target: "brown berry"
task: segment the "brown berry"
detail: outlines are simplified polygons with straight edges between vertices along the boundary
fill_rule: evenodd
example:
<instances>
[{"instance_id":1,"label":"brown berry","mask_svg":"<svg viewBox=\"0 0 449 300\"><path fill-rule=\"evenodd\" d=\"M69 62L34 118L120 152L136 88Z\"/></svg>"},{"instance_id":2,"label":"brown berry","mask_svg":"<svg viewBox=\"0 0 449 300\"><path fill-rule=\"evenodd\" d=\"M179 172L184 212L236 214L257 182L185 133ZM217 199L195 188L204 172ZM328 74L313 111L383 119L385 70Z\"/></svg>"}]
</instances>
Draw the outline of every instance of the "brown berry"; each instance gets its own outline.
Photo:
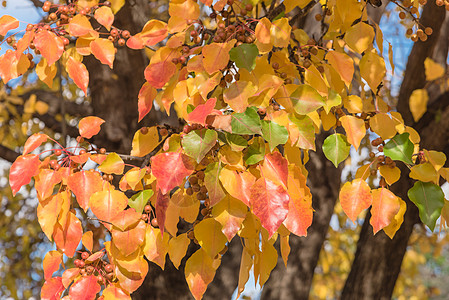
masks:
<instances>
[{"instance_id":1,"label":"brown berry","mask_svg":"<svg viewBox=\"0 0 449 300\"><path fill-rule=\"evenodd\" d=\"M105 154L106 153L106 149L104 148L102 148L98 151L100 151L100 154Z\"/></svg>"},{"instance_id":2,"label":"brown berry","mask_svg":"<svg viewBox=\"0 0 449 300\"><path fill-rule=\"evenodd\" d=\"M272 65L273 69L277 70L278 68L279 70L280 65L279 67L279 63L275 62L273 62Z\"/></svg>"},{"instance_id":3,"label":"brown berry","mask_svg":"<svg viewBox=\"0 0 449 300\"><path fill-rule=\"evenodd\" d=\"M86 259L90 256L88 252L82 252L81 256L83 260L84 259L85 260Z\"/></svg>"},{"instance_id":4,"label":"brown berry","mask_svg":"<svg viewBox=\"0 0 449 300\"><path fill-rule=\"evenodd\" d=\"M253 5L251 4L246 4L245 9L248 11L252 11L253 9Z\"/></svg>"},{"instance_id":5,"label":"brown berry","mask_svg":"<svg viewBox=\"0 0 449 300\"><path fill-rule=\"evenodd\" d=\"M86 267L86 272L90 275L94 272L95 268L92 266L90 265Z\"/></svg>"},{"instance_id":6,"label":"brown berry","mask_svg":"<svg viewBox=\"0 0 449 300\"><path fill-rule=\"evenodd\" d=\"M315 16L315 20L317 21L321 21L323 18L324 17L320 14L316 14Z\"/></svg>"},{"instance_id":7,"label":"brown berry","mask_svg":"<svg viewBox=\"0 0 449 300\"><path fill-rule=\"evenodd\" d=\"M433 33L433 29L431 27L427 27L425 28L425 32L427 35L431 35Z\"/></svg>"},{"instance_id":8,"label":"brown berry","mask_svg":"<svg viewBox=\"0 0 449 300\"><path fill-rule=\"evenodd\" d=\"M130 36L130 32L128 30L124 30L123 32L122 30L121 36L126 39L128 39Z\"/></svg>"},{"instance_id":9,"label":"brown berry","mask_svg":"<svg viewBox=\"0 0 449 300\"><path fill-rule=\"evenodd\" d=\"M405 19L406 17L406 16L405 12L401 11L399 14L399 18L401 19Z\"/></svg>"},{"instance_id":10,"label":"brown berry","mask_svg":"<svg viewBox=\"0 0 449 300\"><path fill-rule=\"evenodd\" d=\"M143 127L140 129L140 133L144 135L146 135L149 131L148 127Z\"/></svg>"},{"instance_id":11,"label":"brown berry","mask_svg":"<svg viewBox=\"0 0 449 300\"><path fill-rule=\"evenodd\" d=\"M204 171L198 171L197 173L197 177L201 180L203 181L205 176Z\"/></svg>"},{"instance_id":12,"label":"brown berry","mask_svg":"<svg viewBox=\"0 0 449 300\"><path fill-rule=\"evenodd\" d=\"M107 273L112 273L114 269L113 265L111 264L107 264L104 268L104 269L106 272Z\"/></svg>"},{"instance_id":13,"label":"brown berry","mask_svg":"<svg viewBox=\"0 0 449 300\"><path fill-rule=\"evenodd\" d=\"M193 195L194 192L192 188L190 187L186 189L186 194L190 196Z\"/></svg>"},{"instance_id":14,"label":"brown berry","mask_svg":"<svg viewBox=\"0 0 449 300\"><path fill-rule=\"evenodd\" d=\"M118 30L115 28L114 28L110 31L110 35L114 37L117 37L119 34Z\"/></svg>"},{"instance_id":15,"label":"brown berry","mask_svg":"<svg viewBox=\"0 0 449 300\"><path fill-rule=\"evenodd\" d=\"M199 184L196 184L192 185L192 190L195 192L199 192L201 187L200 186Z\"/></svg>"},{"instance_id":16,"label":"brown berry","mask_svg":"<svg viewBox=\"0 0 449 300\"><path fill-rule=\"evenodd\" d=\"M163 136L167 136L168 134L168 130L165 128L161 128L159 131L160 135Z\"/></svg>"},{"instance_id":17,"label":"brown berry","mask_svg":"<svg viewBox=\"0 0 449 300\"><path fill-rule=\"evenodd\" d=\"M154 227L158 227L158 222L156 218L153 218L151 221L151 225Z\"/></svg>"},{"instance_id":18,"label":"brown berry","mask_svg":"<svg viewBox=\"0 0 449 300\"><path fill-rule=\"evenodd\" d=\"M189 179L189 183L192 185L194 185L198 183L198 177L194 176L190 176Z\"/></svg>"},{"instance_id":19,"label":"brown berry","mask_svg":"<svg viewBox=\"0 0 449 300\"><path fill-rule=\"evenodd\" d=\"M126 42L125 39L121 38L120 38L117 43L119 44L117 45L121 47L125 46Z\"/></svg>"}]
</instances>

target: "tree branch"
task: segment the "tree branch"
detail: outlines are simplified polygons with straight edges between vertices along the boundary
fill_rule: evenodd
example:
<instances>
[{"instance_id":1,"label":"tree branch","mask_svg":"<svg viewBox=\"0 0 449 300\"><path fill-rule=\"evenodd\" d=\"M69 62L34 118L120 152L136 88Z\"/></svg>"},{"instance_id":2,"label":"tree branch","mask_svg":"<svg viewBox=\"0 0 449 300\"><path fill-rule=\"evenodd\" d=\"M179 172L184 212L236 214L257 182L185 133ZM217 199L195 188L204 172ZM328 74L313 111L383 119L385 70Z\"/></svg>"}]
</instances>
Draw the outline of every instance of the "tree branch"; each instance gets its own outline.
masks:
<instances>
[{"instance_id":1,"label":"tree branch","mask_svg":"<svg viewBox=\"0 0 449 300\"><path fill-rule=\"evenodd\" d=\"M16 159L20 154L15 151L10 149L7 147L0 144L0 158L1 158L12 163L12 161L13 163Z\"/></svg>"}]
</instances>

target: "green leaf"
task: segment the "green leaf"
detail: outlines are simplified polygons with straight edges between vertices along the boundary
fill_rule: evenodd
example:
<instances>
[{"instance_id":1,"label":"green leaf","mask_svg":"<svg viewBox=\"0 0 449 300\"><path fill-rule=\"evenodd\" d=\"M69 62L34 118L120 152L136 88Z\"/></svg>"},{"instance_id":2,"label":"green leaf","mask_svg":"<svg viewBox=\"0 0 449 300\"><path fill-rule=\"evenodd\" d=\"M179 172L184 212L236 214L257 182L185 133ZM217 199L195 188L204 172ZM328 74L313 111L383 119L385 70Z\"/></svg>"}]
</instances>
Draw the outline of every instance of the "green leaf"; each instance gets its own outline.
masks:
<instances>
[{"instance_id":1,"label":"green leaf","mask_svg":"<svg viewBox=\"0 0 449 300\"><path fill-rule=\"evenodd\" d=\"M248 145L248 141L240 135L228 133L225 133L226 139L227 144L229 144L231 148L232 151L243 151Z\"/></svg>"},{"instance_id":2,"label":"green leaf","mask_svg":"<svg viewBox=\"0 0 449 300\"><path fill-rule=\"evenodd\" d=\"M350 145L347 140L346 136L341 134L335 133L335 134L328 136L325 140L322 147L325 155L337 168L339 164L348 157L350 149Z\"/></svg>"},{"instance_id":3,"label":"green leaf","mask_svg":"<svg viewBox=\"0 0 449 300\"><path fill-rule=\"evenodd\" d=\"M186 154L195 159L198 164L212 148L216 143L217 139L217 135L216 131L207 129L202 129L200 130L195 130L184 136L182 140L182 146Z\"/></svg>"},{"instance_id":4,"label":"green leaf","mask_svg":"<svg viewBox=\"0 0 449 300\"><path fill-rule=\"evenodd\" d=\"M142 212L148 201L153 195L154 191L150 189L145 190L141 191L140 192L132 196L128 201L128 205L136 210L136 212Z\"/></svg>"},{"instance_id":5,"label":"green leaf","mask_svg":"<svg viewBox=\"0 0 449 300\"><path fill-rule=\"evenodd\" d=\"M409 140L409 133L402 133L404 134L399 134L392 138L384 147L384 154L389 157L393 160L398 160L404 162L408 164L413 164L412 157L414 151L414 147L413 143Z\"/></svg>"},{"instance_id":6,"label":"green leaf","mask_svg":"<svg viewBox=\"0 0 449 300\"><path fill-rule=\"evenodd\" d=\"M295 110L298 114L305 115L316 110L324 105L325 105L325 101L323 97L312 87L308 85L300 85L291 95L291 99L293 106Z\"/></svg>"},{"instance_id":7,"label":"green leaf","mask_svg":"<svg viewBox=\"0 0 449 300\"><path fill-rule=\"evenodd\" d=\"M256 65L256 61L255 63L256 58L259 54L258 47L254 44L240 44L242 45L232 48L229 52L231 61L232 60L233 60L238 68L244 68L251 72L255 67Z\"/></svg>"},{"instance_id":8,"label":"green leaf","mask_svg":"<svg viewBox=\"0 0 449 300\"><path fill-rule=\"evenodd\" d=\"M222 186L220 183L219 177L222 167L220 162L216 162L212 164L209 164L206 168L205 173L204 184L208 190L208 194L210 201L210 206L213 206L222 200L226 195Z\"/></svg>"},{"instance_id":9,"label":"green leaf","mask_svg":"<svg viewBox=\"0 0 449 300\"><path fill-rule=\"evenodd\" d=\"M330 110L334 107L339 105L342 103L342 99L340 95L338 93L331 89L329 89L329 93L327 101L325 103L324 107L323 107L327 114L329 114Z\"/></svg>"},{"instance_id":10,"label":"green leaf","mask_svg":"<svg viewBox=\"0 0 449 300\"><path fill-rule=\"evenodd\" d=\"M277 124L270 121L262 121L262 134L263 138L267 141L271 152L275 149L275 147L281 144L285 144L288 140L288 129L283 126Z\"/></svg>"},{"instance_id":11,"label":"green leaf","mask_svg":"<svg viewBox=\"0 0 449 300\"><path fill-rule=\"evenodd\" d=\"M444 205L444 194L440 186L434 184L429 182L425 182L417 181L414 185L408 192L408 196L411 201L417 206L419 210L419 214L421 221L429 227L433 232L437 220L441 214L441 211Z\"/></svg>"},{"instance_id":12,"label":"green leaf","mask_svg":"<svg viewBox=\"0 0 449 300\"><path fill-rule=\"evenodd\" d=\"M264 140L260 137L255 137L252 144L247 148L247 152L245 153L244 158L246 164L249 165L255 164L263 160L264 160L265 154L265 144Z\"/></svg>"},{"instance_id":13,"label":"green leaf","mask_svg":"<svg viewBox=\"0 0 449 300\"><path fill-rule=\"evenodd\" d=\"M251 135L258 134L262 134L261 129L261 125L260 118L255 107L248 107L244 113L236 113L232 115L231 123L232 133L237 134L247 134Z\"/></svg>"}]
</instances>

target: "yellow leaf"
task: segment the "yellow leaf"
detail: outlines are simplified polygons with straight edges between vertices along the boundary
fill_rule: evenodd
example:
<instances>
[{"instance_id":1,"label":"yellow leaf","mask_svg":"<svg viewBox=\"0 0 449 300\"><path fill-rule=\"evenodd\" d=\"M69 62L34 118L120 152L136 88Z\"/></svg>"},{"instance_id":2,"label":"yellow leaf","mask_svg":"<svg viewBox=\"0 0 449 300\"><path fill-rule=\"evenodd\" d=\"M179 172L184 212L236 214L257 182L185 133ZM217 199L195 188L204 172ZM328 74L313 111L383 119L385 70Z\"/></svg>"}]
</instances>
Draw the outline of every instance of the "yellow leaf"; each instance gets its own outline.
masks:
<instances>
[{"instance_id":1,"label":"yellow leaf","mask_svg":"<svg viewBox=\"0 0 449 300\"><path fill-rule=\"evenodd\" d=\"M343 104L344 106L348 111L350 113L362 113L363 111L363 104L362 100L359 96L355 95L351 95L347 97L346 96L343 100Z\"/></svg>"},{"instance_id":2,"label":"yellow leaf","mask_svg":"<svg viewBox=\"0 0 449 300\"><path fill-rule=\"evenodd\" d=\"M260 274L259 281L260 286L263 286L266 281L267 281L272 270L273 270L277 263L278 255L276 250L272 244L267 242L263 244L262 249L259 260L259 270Z\"/></svg>"},{"instance_id":3,"label":"yellow leaf","mask_svg":"<svg viewBox=\"0 0 449 300\"><path fill-rule=\"evenodd\" d=\"M262 18L258 23L255 30L255 34L256 38L255 43L258 48L259 52L262 54L267 52L271 50L273 46L271 42L271 36L270 32L272 24L271 23L267 18Z\"/></svg>"},{"instance_id":4,"label":"yellow leaf","mask_svg":"<svg viewBox=\"0 0 449 300\"><path fill-rule=\"evenodd\" d=\"M233 39L231 41L224 43L214 43L204 46L202 51L203 55L203 62L204 68L210 75L226 67L229 61L230 56L229 55L229 50L233 47L237 40Z\"/></svg>"},{"instance_id":5,"label":"yellow leaf","mask_svg":"<svg viewBox=\"0 0 449 300\"><path fill-rule=\"evenodd\" d=\"M124 177L127 183L131 188L131 189L135 190L137 185L140 183L141 183L142 178L145 176L146 170L145 168L142 169L138 167L135 167L131 169L124 175Z\"/></svg>"},{"instance_id":6,"label":"yellow leaf","mask_svg":"<svg viewBox=\"0 0 449 300\"><path fill-rule=\"evenodd\" d=\"M101 172L109 174L115 174L120 175L123 173L124 169L124 163L123 161L118 154L114 153L109 153L107 157L103 162L98 168Z\"/></svg>"},{"instance_id":7,"label":"yellow leaf","mask_svg":"<svg viewBox=\"0 0 449 300\"><path fill-rule=\"evenodd\" d=\"M359 22L346 31L344 39L348 46L358 53L360 54L367 50L372 44L374 39L375 35L373 27L363 22Z\"/></svg>"},{"instance_id":8,"label":"yellow leaf","mask_svg":"<svg viewBox=\"0 0 449 300\"><path fill-rule=\"evenodd\" d=\"M368 84L373 91L376 92L379 85L382 81L386 73L386 69L384 59L377 54L372 52L367 52L362 58L359 63L360 69L360 73L362 77Z\"/></svg>"},{"instance_id":9,"label":"yellow leaf","mask_svg":"<svg viewBox=\"0 0 449 300\"><path fill-rule=\"evenodd\" d=\"M351 83L353 77L354 71L354 63L352 59L347 54L335 51L329 51L326 57L329 63L341 77L347 87L349 87Z\"/></svg>"},{"instance_id":10,"label":"yellow leaf","mask_svg":"<svg viewBox=\"0 0 449 300\"><path fill-rule=\"evenodd\" d=\"M396 167L392 168L391 167L386 165L383 165L379 167L379 170L382 177L384 177L388 185L392 185L394 183L399 180L401 173L400 169Z\"/></svg>"},{"instance_id":11,"label":"yellow leaf","mask_svg":"<svg viewBox=\"0 0 449 300\"><path fill-rule=\"evenodd\" d=\"M147 226L146 230L144 252L146 258L160 266L163 270L165 266L165 258L167 253L169 249L169 235L165 231L162 237L161 233L159 228L154 228L151 226Z\"/></svg>"},{"instance_id":12,"label":"yellow leaf","mask_svg":"<svg viewBox=\"0 0 449 300\"><path fill-rule=\"evenodd\" d=\"M397 132L394 121L392 120L388 114L384 113L377 113L377 114L370 118L370 128L384 140L389 139L395 136Z\"/></svg>"},{"instance_id":13,"label":"yellow leaf","mask_svg":"<svg viewBox=\"0 0 449 300\"><path fill-rule=\"evenodd\" d=\"M362 178L360 179L365 180L369 177L370 173L370 164L366 164L358 168L355 175L355 179L358 178Z\"/></svg>"},{"instance_id":14,"label":"yellow leaf","mask_svg":"<svg viewBox=\"0 0 449 300\"><path fill-rule=\"evenodd\" d=\"M428 81L432 81L444 76L445 72L445 68L440 64L431 59L432 58L427 57L424 62L426 79Z\"/></svg>"},{"instance_id":15,"label":"yellow leaf","mask_svg":"<svg viewBox=\"0 0 449 300\"><path fill-rule=\"evenodd\" d=\"M93 248L93 233L92 231L88 231L84 233L82 237L82 243L85 248L91 252L92 252Z\"/></svg>"},{"instance_id":16,"label":"yellow leaf","mask_svg":"<svg viewBox=\"0 0 449 300\"><path fill-rule=\"evenodd\" d=\"M142 157L148 154L155 149L159 142L158 128L155 126L148 128L142 134L142 129L138 130L135 134L132 142L132 146L131 155L134 156Z\"/></svg>"},{"instance_id":17,"label":"yellow leaf","mask_svg":"<svg viewBox=\"0 0 449 300\"><path fill-rule=\"evenodd\" d=\"M280 245L281 255L284 262L284 264L287 268L288 256L289 254L291 249L289 243L289 235L285 235L287 236L281 236L280 239Z\"/></svg>"},{"instance_id":18,"label":"yellow leaf","mask_svg":"<svg viewBox=\"0 0 449 300\"><path fill-rule=\"evenodd\" d=\"M271 43L276 47L286 47L289 45L290 39L291 27L289 24L289 20L286 18L282 18L275 20L272 24L271 29L270 27Z\"/></svg>"},{"instance_id":19,"label":"yellow leaf","mask_svg":"<svg viewBox=\"0 0 449 300\"><path fill-rule=\"evenodd\" d=\"M203 295L206 290L209 283L211 283L215 275L216 270L218 266L217 262L212 259L203 249L198 249L187 261L185 267L185 276L190 290L195 299L197 300L201 299Z\"/></svg>"},{"instance_id":20,"label":"yellow leaf","mask_svg":"<svg viewBox=\"0 0 449 300\"><path fill-rule=\"evenodd\" d=\"M439 175L435 169L430 163L426 162L426 163L416 165L411 168L409 176L411 178L425 182L432 182L436 184L438 184Z\"/></svg>"},{"instance_id":21,"label":"yellow leaf","mask_svg":"<svg viewBox=\"0 0 449 300\"><path fill-rule=\"evenodd\" d=\"M341 117L340 120L344 129L345 129L348 140L349 143L354 146L354 147L357 151L361 141L366 134L366 132L365 123L363 119L360 119L353 116L347 115Z\"/></svg>"},{"instance_id":22,"label":"yellow leaf","mask_svg":"<svg viewBox=\"0 0 449 300\"><path fill-rule=\"evenodd\" d=\"M212 218L207 218L209 219L204 219L194 227L194 231L195 237L198 241L203 250L212 258L213 258L225 247L227 240L226 236L222 233L222 226L219 222Z\"/></svg>"},{"instance_id":23,"label":"yellow leaf","mask_svg":"<svg viewBox=\"0 0 449 300\"><path fill-rule=\"evenodd\" d=\"M114 14L115 14L122 8L125 3L125 0L110 0L111 4L111 8Z\"/></svg>"},{"instance_id":24,"label":"yellow leaf","mask_svg":"<svg viewBox=\"0 0 449 300\"><path fill-rule=\"evenodd\" d=\"M412 92L412 93L409 100L409 105L414 121L417 122L424 114L427 110L427 103L429 99L428 95L427 90L423 89L417 89Z\"/></svg>"},{"instance_id":25,"label":"yellow leaf","mask_svg":"<svg viewBox=\"0 0 449 300\"><path fill-rule=\"evenodd\" d=\"M389 43L388 56L391 68L392 68L392 73L394 76L394 71L395 67L393 59L393 48L391 44L392 43Z\"/></svg>"},{"instance_id":26,"label":"yellow leaf","mask_svg":"<svg viewBox=\"0 0 449 300\"><path fill-rule=\"evenodd\" d=\"M245 285L249 278L249 273L253 265L253 260L251 256L251 255L246 247L243 247L239 272L238 289L238 293L237 298L238 300L239 296L244 290Z\"/></svg>"},{"instance_id":27,"label":"yellow leaf","mask_svg":"<svg viewBox=\"0 0 449 300\"><path fill-rule=\"evenodd\" d=\"M242 223L245 218L248 211L247 207L244 203L237 199L236 199L229 195L226 196L226 197L214 206L213 205L212 214L215 220L219 222L222 226L222 231L225 235L230 242L235 235L240 229L242 224Z\"/></svg>"},{"instance_id":28,"label":"yellow leaf","mask_svg":"<svg viewBox=\"0 0 449 300\"><path fill-rule=\"evenodd\" d=\"M328 94L328 87L321 74L313 64L305 71L305 78L307 82L311 86L316 89L321 96L327 96Z\"/></svg>"},{"instance_id":29,"label":"yellow leaf","mask_svg":"<svg viewBox=\"0 0 449 300\"><path fill-rule=\"evenodd\" d=\"M383 228L384 232L392 239L397 231L401 226L404 220L404 216L406 209L406 205L405 201L404 201L398 197L399 203L400 203L400 207L399 211L394 217L389 225Z\"/></svg>"},{"instance_id":30,"label":"yellow leaf","mask_svg":"<svg viewBox=\"0 0 449 300\"><path fill-rule=\"evenodd\" d=\"M424 150L424 154L426 158L434 167L436 171L439 171L444 165L446 161L446 156L444 153L436 151L432 151Z\"/></svg>"},{"instance_id":31,"label":"yellow leaf","mask_svg":"<svg viewBox=\"0 0 449 300\"><path fill-rule=\"evenodd\" d=\"M190 239L188 238L186 233L185 233L175 237L174 237L169 241L169 245L168 252L170 259L175 267L178 269L179 266L182 260L186 254L187 249L190 243Z\"/></svg>"},{"instance_id":32,"label":"yellow leaf","mask_svg":"<svg viewBox=\"0 0 449 300\"><path fill-rule=\"evenodd\" d=\"M41 81L43 81L48 87L52 88L53 84L53 80L56 75L57 71L56 63L50 66L48 66L47 61L43 56L40 61L36 67L36 73Z\"/></svg>"}]
</instances>

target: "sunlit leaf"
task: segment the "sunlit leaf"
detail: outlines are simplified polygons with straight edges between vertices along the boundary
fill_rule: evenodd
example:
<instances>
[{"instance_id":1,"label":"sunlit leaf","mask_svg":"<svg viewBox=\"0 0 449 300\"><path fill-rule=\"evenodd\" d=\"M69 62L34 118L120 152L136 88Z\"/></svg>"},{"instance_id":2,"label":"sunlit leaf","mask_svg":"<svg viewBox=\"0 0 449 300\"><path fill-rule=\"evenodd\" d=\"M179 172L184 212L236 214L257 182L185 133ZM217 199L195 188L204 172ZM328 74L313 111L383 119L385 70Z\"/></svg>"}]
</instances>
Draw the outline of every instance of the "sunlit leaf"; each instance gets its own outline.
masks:
<instances>
[{"instance_id":1,"label":"sunlit leaf","mask_svg":"<svg viewBox=\"0 0 449 300\"><path fill-rule=\"evenodd\" d=\"M83 63L76 60L71 57L70 56L67 62L66 69L70 77L79 88L83 91L86 96L87 94L87 89L89 81L89 74L86 67Z\"/></svg>"},{"instance_id":2,"label":"sunlit leaf","mask_svg":"<svg viewBox=\"0 0 449 300\"><path fill-rule=\"evenodd\" d=\"M186 121L190 123L195 123L203 125L206 125L206 119L208 115L212 112L216 104L216 98L212 98L207 100L206 104L201 104L195 107L195 109L186 117Z\"/></svg>"},{"instance_id":3,"label":"sunlit leaf","mask_svg":"<svg viewBox=\"0 0 449 300\"><path fill-rule=\"evenodd\" d=\"M259 53L257 46L254 44L242 44L232 49L229 51L230 57L230 59L233 60L238 68L244 68L248 70L248 71L252 71L255 67L256 63L255 64L255 60Z\"/></svg>"},{"instance_id":4,"label":"sunlit leaf","mask_svg":"<svg viewBox=\"0 0 449 300\"><path fill-rule=\"evenodd\" d=\"M9 182L14 196L18 192L23 185L27 185L31 180L31 178L37 174L39 165L40 163L39 156L34 154L29 154L25 155L22 155L17 158L12 165L9 172Z\"/></svg>"},{"instance_id":5,"label":"sunlit leaf","mask_svg":"<svg viewBox=\"0 0 449 300\"><path fill-rule=\"evenodd\" d=\"M202 162L201 161L217 142L217 133L215 130L211 130L203 128L204 129L196 130L192 131L186 135L182 139L182 146L186 154L193 158L198 163Z\"/></svg>"},{"instance_id":6,"label":"sunlit leaf","mask_svg":"<svg viewBox=\"0 0 449 300\"><path fill-rule=\"evenodd\" d=\"M61 38L54 33L46 30L42 30L37 33L34 39L34 45L40 52L43 57L47 59L48 65L51 65L56 62L60 58L64 51L64 44Z\"/></svg>"},{"instance_id":7,"label":"sunlit leaf","mask_svg":"<svg viewBox=\"0 0 449 300\"><path fill-rule=\"evenodd\" d=\"M214 43L204 46L202 50L203 58L203 62L204 68L210 75L226 67L229 61L230 57L229 52L236 42L233 38L231 41L224 43Z\"/></svg>"},{"instance_id":8,"label":"sunlit leaf","mask_svg":"<svg viewBox=\"0 0 449 300\"><path fill-rule=\"evenodd\" d=\"M125 194L119 191L115 190L105 190L98 192L94 193L90 198L89 205L92 211L97 217L101 221L111 222L119 213L125 209L128 203L128 199Z\"/></svg>"},{"instance_id":9,"label":"sunlit leaf","mask_svg":"<svg viewBox=\"0 0 449 300\"><path fill-rule=\"evenodd\" d=\"M99 133L101 124L105 122L104 120L98 117L93 116L89 116L84 118L80 120L79 125L79 130L80 136L81 136L85 138L90 138L95 135Z\"/></svg>"},{"instance_id":10,"label":"sunlit leaf","mask_svg":"<svg viewBox=\"0 0 449 300\"><path fill-rule=\"evenodd\" d=\"M412 143L409 138L409 133L402 133L404 134L399 134L386 143L384 147L384 151L385 155L389 157L393 160L398 160L404 162L408 164L413 164L412 157L414 151L414 147Z\"/></svg>"},{"instance_id":11,"label":"sunlit leaf","mask_svg":"<svg viewBox=\"0 0 449 300\"><path fill-rule=\"evenodd\" d=\"M25 143L23 151L23 155L25 155L31 152L41 145L43 143L47 141L48 140L48 136L45 134L39 133L35 133L29 137Z\"/></svg>"},{"instance_id":12,"label":"sunlit leaf","mask_svg":"<svg viewBox=\"0 0 449 300\"><path fill-rule=\"evenodd\" d=\"M383 187L371 191L372 197L372 205L370 223L373 227L374 235L380 230L389 225L400 210L400 205L399 198L395 195L389 190Z\"/></svg>"},{"instance_id":13,"label":"sunlit leaf","mask_svg":"<svg viewBox=\"0 0 449 300\"><path fill-rule=\"evenodd\" d=\"M363 79L365 79L371 89L376 92L379 85L382 81L386 73L386 69L384 59L377 54L372 52L367 52L362 58L359 63L360 69L360 73Z\"/></svg>"},{"instance_id":14,"label":"sunlit leaf","mask_svg":"<svg viewBox=\"0 0 449 300\"><path fill-rule=\"evenodd\" d=\"M53 238L57 246L63 253L69 257L73 257L83 234L83 229L80 220L71 212L69 212L66 221L64 225L57 223L53 234Z\"/></svg>"},{"instance_id":15,"label":"sunlit leaf","mask_svg":"<svg viewBox=\"0 0 449 300\"><path fill-rule=\"evenodd\" d=\"M74 299L87 300L91 300L95 299L98 292L100 292L101 288L100 284L97 282L97 278L93 275L83 277L77 281L70 287L69 292L69 296Z\"/></svg>"},{"instance_id":16,"label":"sunlit leaf","mask_svg":"<svg viewBox=\"0 0 449 300\"><path fill-rule=\"evenodd\" d=\"M427 105L429 98L428 94L426 89L417 89L412 92L412 93L409 100L409 105L413 118L415 122L419 121L424 114L427 110Z\"/></svg>"},{"instance_id":17,"label":"sunlit leaf","mask_svg":"<svg viewBox=\"0 0 449 300\"><path fill-rule=\"evenodd\" d=\"M194 231L195 237L202 248L209 256L210 258L214 258L225 246L228 240L222 231L222 225L217 221L213 218L204 219L194 227Z\"/></svg>"},{"instance_id":18,"label":"sunlit leaf","mask_svg":"<svg viewBox=\"0 0 449 300\"><path fill-rule=\"evenodd\" d=\"M16 29L18 26L19 28L19 21L15 18L6 14L0 17L0 36L6 36L9 30Z\"/></svg>"},{"instance_id":19,"label":"sunlit leaf","mask_svg":"<svg viewBox=\"0 0 449 300\"><path fill-rule=\"evenodd\" d=\"M368 208L372 204L373 198L372 200L371 190L368 184L362 179L358 178L353 180L352 182L346 182L343 186L340 191L339 197L342 208L346 215L355 223L358 216L363 210Z\"/></svg>"},{"instance_id":20,"label":"sunlit leaf","mask_svg":"<svg viewBox=\"0 0 449 300\"><path fill-rule=\"evenodd\" d=\"M107 30L110 30L112 25L114 21L114 15L110 7L105 6L101 6L96 10L94 16L98 23L99 23L104 26Z\"/></svg>"},{"instance_id":21,"label":"sunlit leaf","mask_svg":"<svg viewBox=\"0 0 449 300\"><path fill-rule=\"evenodd\" d=\"M354 25L346 31L344 39L350 48L351 48L358 53L361 54L366 50L373 44L373 40L375 36L373 27L364 22L359 22Z\"/></svg>"},{"instance_id":22,"label":"sunlit leaf","mask_svg":"<svg viewBox=\"0 0 449 300\"><path fill-rule=\"evenodd\" d=\"M124 168L124 162L121 157L117 154L113 152L114 153L109 153L107 157L98 168L101 172L109 174L115 174L119 175L123 174Z\"/></svg>"},{"instance_id":23,"label":"sunlit leaf","mask_svg":"<svg viewBox=\"0 0 449 300\"><path fill-rule=\"evenodd\" d=\"M289 135L288 130L283 126L282 126L270 121L261 121L262 125L262 134L263 138L267 141L271 152L279 145L282 145L286 143L288 139Z\"/></svg>"},{"instance_id":24,"label":"sunlit leaf","mask_svg":"<svg viewBox=\"0 0 449 300\"><path fill-rule=\"evenodd\" d=\"M65 289L62 283L62 278L60 277L54 277L45 281L45 282L41 290L40 296L42 300L53 300L60 299L61 294L64 290Z\"/></svg>"},{"instance_id":25,"label":"sunlit leaf","mask_svg":"<svg viewBox=\"0 0 449 300\"><path fill-rule=\"evenodd\" d=\"M156 126L152 126L154 127L147 128L146 132L141 130L136 131L132 142L132 146L131 155L134 156L142 157L148 154L156 148L159 142L158 130Z\"/></svg>"},{"instance_id":26,"label":"sunlit leaf","mask_svg":"<svg viewBox=\"0 0 449 300\"><path fill-rule=\"evenodd\" d=\"M101 38L98 38L91 42L90 46L91 48L92 54L102 63L108 65L112 70L113 66L113 63L115 58L115 54L116 50L113 44L110 40Z\"/></svg>"},{"instance_id":27,"label":"sunlit leaf","mask_svg":"<svg viewBox=\"0 0 449 300\"><path fill-rule=\"evenodd\" d=\"M45 280L47 280L52 277L53 273L58 270L62 261L62 255L63 254L58 251L48 251L43 260L43 264L44 276Z\"/></svg>"},{"instance_id":28,"label":"sunlit leaf","mask_svg":"<svg viewBox=\"0 0 449 300\"><path fill-rule=\"evenodd\" d=\"M349 143L354 146L355 149L358 150L361 140L365 137L366 133L365 123L363 119L360 119L353 116L347 115L346 115L338 119L341 121L342 125L346 132L347 138Z\"/></svg>"},{"instance_id":29,"label":"sunlit leaf","mask_svg":"<svg viewBox=\"0 0 449 300\"><path fill-rule=\"evenodd\" d=\"M190 290L195 299L197 300L201 299L207 288L207 287L212 281L215 275L216 270L219 265L202 249L198 249L187 261L185 267L185 276Z\"/></svg>"},{"instance_id":30,"label":"sunlit leaf","mask_svg":"<svg viewBox=\"0 0 449 300\"><path fill-rule=\"evenodd\" d=\"M321 107L325 104L324 98L312 87L308 85L300 85L291 95L292 103L295 110L298 114L305 115L310 113L316 110Z\"/></svg>"},{"instance_id":31,"label":"sunlit leaf","mask_svg":"<svg viewBox=\"0 0 449 300\"><path fill-rule=\"evenodd\" d=\"M325 140L323 144L323 151L325 155L334 165L336 167L349 156L350 145L347 141L347 137L341 134L335 133L335 134L328 136Z\"/></svg>"},{"instance_id":32,"label":"sunlit leaf","mask_svg":"<svg viewBox=\"0 0 449 300\"><path fill-rule=\"evenodd\" d=\"M194 169L194 162L186 155L182 153L178 152L171 152L167 153L162 153L152 157L151 159L152 173L158 180L158 186L161 190L164 195L175 187L181 185L187 176L193 173Z\"/></svg>"}]
</instances>

